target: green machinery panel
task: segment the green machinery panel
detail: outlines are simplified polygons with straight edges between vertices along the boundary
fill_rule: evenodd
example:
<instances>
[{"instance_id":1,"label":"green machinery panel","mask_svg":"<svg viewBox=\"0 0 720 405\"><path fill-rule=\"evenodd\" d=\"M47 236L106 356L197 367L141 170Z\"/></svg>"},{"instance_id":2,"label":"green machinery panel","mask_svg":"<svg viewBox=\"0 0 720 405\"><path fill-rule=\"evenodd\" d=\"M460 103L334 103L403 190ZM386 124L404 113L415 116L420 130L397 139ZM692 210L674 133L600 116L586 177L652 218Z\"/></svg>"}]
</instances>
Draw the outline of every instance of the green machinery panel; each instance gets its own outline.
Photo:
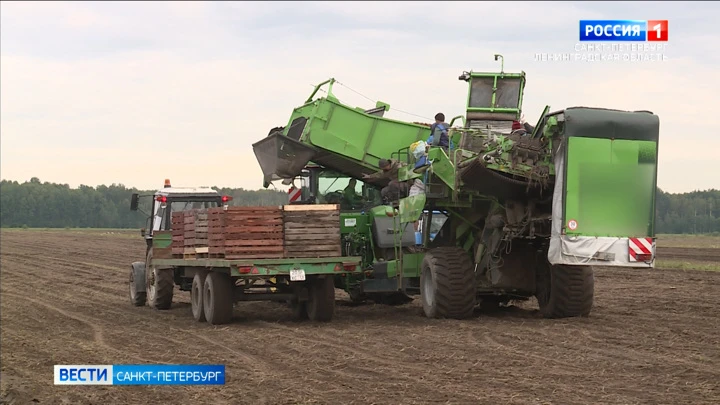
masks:
<instances>
[{"instance_id":1,"label":"green machinery panel","mask_svg":"<svg viewBox=\"0 0 720 405\"><path fill-rule=\"evenodd\" d=\"M657 143L653 141L572 137L568 141L567 168L564 225L566 234L571 235L606 237L636 237L653 236L655 181L657 166Z\"/></svg>"}]
</instances>

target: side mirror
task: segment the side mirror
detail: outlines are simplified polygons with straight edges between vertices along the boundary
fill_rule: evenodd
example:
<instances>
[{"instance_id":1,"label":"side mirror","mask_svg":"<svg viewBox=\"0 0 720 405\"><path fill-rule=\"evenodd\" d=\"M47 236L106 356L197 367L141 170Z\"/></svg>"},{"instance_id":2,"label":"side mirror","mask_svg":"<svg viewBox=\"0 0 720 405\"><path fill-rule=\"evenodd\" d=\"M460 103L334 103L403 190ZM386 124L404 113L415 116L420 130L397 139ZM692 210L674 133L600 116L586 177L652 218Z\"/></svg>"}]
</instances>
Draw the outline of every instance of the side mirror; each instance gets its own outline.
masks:
<instances>
[{"instance_id":1,"label":"side mirror","mask_svg":"<svg viewBox=\"0 0 720 405\"><path fill-rule=\"evenodd\" d=\"M131 211L136 211L138 210L139 200L139 196L137 193L133 193L131 197L131 201L130 208Z\"/></svg>"},{"instance_id":2,"label":"side mirror","mask_svg":"<svg viewBox=\"0 0 720 405\"><path fill-rule=\"evenodd\" d=\"M142 228L140 231L142 237L145 237L145 228Z\"/></svg>"}]
</instances>

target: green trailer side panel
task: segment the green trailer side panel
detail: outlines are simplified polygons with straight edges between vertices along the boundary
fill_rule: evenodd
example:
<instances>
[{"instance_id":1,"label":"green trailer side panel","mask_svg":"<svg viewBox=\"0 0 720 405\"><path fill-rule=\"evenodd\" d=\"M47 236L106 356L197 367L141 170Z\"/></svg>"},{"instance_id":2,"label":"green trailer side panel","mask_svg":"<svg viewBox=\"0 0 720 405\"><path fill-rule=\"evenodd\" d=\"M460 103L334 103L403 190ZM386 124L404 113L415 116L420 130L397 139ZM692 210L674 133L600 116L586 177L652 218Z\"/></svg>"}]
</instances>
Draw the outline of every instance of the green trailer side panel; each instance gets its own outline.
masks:
<instances>
[{"instance_id":1,"label":"green trailer side panel","mask_svg":"<svg viewBox=\"0 0 720 405\"><path fill-rule=\"evenodd\" d=\"M638 237L653 236L653 212L655 193L655 178L657 167L657 143L652 141L630 140L617 140L594 138L572 137L568 139L567 172L564 225L566 234L582 236ZM568 225L572 220L577 224L577 228L573 230Z\"/></svg>"},{"instance_id":2,"label":"green trailer side panel","mask_svg":"<svg viewBox=\"0 0 720 405\"><path fill-rule=\"evenodd\" d=\"M239 259L153 259L153 264L160 267L197 267L221 269L230 269L231 276L248 277L289 275L291 269L303 269L307 275L334 274L352 274L362 262L360 257L350 257L314 258L279 259L249 259L245 260ZM349 271L342 266L357 266L354 270ZM241 274L240 269L246 269Z\"/></svg>"}]
</instances>

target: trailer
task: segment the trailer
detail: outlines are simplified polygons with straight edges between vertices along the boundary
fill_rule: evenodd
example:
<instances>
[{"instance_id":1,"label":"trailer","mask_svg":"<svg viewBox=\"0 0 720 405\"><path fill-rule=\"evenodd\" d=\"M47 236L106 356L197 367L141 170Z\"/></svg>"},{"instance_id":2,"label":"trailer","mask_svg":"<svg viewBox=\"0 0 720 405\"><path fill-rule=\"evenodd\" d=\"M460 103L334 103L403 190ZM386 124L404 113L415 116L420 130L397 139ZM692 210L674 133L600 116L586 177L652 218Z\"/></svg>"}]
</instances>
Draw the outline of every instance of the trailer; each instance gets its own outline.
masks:
<instances>
[{"instance_id":1,"label":"trailer","mask_svg":"<svg viewBox=\"0 0 720 405\"><path fill-rule=\"evenodd\" d=\"M157 310L170 309L176 289L190 292L192 314L196 321L216 325L230 323L236 301L276 301L288 303L297 319L326 322L333 318L335 306L335 284L341 279L360 270L361 257L343 256L340 242L339 205L248 207L219 206L219 202L227 203L231 197L206 197L216 205L208 208L168 211L168 198L157 196L153 201L153 213L162 212L161 217L170 218L157 227L150 226L151 233L141 233L149 242L146 260L132 263L130 274L130 302L137 307L147 305ZM130 207L138 209L138 196L134 195ZM185 195L182 197L196 202L202 197Z\"/></svg>"}]
</instances>

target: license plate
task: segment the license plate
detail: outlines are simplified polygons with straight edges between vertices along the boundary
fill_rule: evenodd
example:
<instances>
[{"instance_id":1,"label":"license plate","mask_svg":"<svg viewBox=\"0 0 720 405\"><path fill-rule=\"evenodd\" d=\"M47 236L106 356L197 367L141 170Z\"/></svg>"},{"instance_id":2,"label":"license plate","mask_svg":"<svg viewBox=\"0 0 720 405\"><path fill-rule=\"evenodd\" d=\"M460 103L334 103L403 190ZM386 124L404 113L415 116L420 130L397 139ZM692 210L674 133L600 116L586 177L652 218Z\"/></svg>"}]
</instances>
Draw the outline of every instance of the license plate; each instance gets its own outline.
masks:
<instances>
[{"instance_id":1,"label":"license plate","mask_svg":"<svg viewBox=\"0 0 720 405\"><path fill-rule=\"evenodd\" d=\"M300 269L294 269L290 270L290 280L293 281L303 281L306 279L304 270Z\"/></svg>"}]
</instances>

